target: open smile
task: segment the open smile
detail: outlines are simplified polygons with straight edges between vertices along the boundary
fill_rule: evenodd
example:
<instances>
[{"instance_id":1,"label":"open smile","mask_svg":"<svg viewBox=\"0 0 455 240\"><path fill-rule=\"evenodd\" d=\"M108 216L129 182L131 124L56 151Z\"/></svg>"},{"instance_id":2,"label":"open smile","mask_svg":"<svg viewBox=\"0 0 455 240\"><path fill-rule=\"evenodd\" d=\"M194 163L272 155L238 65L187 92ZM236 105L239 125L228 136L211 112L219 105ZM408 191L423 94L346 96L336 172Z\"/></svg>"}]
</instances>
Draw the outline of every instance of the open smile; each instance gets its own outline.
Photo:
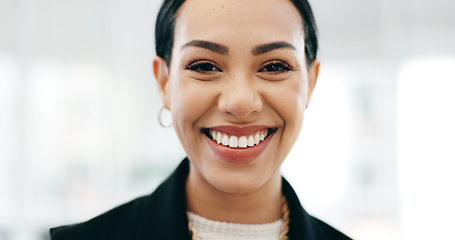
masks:
<instances>
[{"instance_id":1,"label":"open smile","mask_svg":"<svg viewBox=\"0 0 455 240\"><path fill-rule=\"evenodd\" d=\"M277 128L264 126L250 126L241 128L234 126L216 126L218 127L206 128L201 129L201 133L205 135L205 139L208 147L222 160L230 162L241 163L250 163L259 157L266 149L272 138L277 130Z\"/></svg>"},{"instance_id":2,"label":"open smile","mask_svg":"<svg viewBox=\"0 0 455 240\"><path fill-rule=\"evenodd\" d=\"M276 128L266 128L250 133L239 131L237 130L234 134L231 127L227 130L225 126L224 128L216 128L212 129L206 128L201 129L201 132L214 142L220 145L232 148L248 148L256 146L273 134L276 130Z\"/></svg>"}]
</instances>

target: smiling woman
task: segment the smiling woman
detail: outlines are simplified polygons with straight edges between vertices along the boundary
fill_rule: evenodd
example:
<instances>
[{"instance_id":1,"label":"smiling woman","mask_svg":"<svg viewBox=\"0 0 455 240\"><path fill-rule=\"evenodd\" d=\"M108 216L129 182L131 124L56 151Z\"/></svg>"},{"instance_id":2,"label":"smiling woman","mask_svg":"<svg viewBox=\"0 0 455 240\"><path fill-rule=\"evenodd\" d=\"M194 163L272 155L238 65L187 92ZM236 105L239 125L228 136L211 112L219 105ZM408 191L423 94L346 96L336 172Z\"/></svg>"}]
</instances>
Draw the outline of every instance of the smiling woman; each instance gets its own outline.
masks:
<instances>
[{"instance_id":1,"label":"smiling woman","mask_svg":"<svg viewBox=\"0 0 455 240\"><path fill-rule=\"evenodd\" d=\"M290 185L281 177L280 167L293 146L300 132L305 110L309 103L318 77L319 62L316 58L317 42L314 20L310 6L306 0L230 1L192 0L182 1L165 0L159 14L156 25L156 44L157 56L153 61L153 68L164 107L171 111L174 128L187 155L173 175L152 194L132 201L84 223L51 229L52 239L270 239L350 239L341 233L305 212Z\"/></svg>"}]
</instances>

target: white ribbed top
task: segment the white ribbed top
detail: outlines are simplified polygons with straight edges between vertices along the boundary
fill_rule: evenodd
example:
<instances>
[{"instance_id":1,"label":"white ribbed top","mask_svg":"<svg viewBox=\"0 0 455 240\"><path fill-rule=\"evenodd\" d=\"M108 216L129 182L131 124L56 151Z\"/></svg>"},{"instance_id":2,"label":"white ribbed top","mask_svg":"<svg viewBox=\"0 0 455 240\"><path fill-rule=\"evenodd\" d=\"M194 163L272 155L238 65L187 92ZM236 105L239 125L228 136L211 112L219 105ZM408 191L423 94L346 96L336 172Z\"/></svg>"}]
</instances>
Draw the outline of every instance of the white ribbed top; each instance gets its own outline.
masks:
<instances>
[{"instance_id":1,"label":"white ribbed top","mask_svg":"<svg viewBox=\"0 0 455 240\"><path fill-rule=\"evenodd\" d=\"M196 235L200 240L278 240L281 232L281 227L283 223L282 219L276 221L272 223L262 224L243 224L223 222L211 220L205 218L194 213L188 212L188 217L191 222L194 229L195 229Z\"/></svg>"}]
</instances>

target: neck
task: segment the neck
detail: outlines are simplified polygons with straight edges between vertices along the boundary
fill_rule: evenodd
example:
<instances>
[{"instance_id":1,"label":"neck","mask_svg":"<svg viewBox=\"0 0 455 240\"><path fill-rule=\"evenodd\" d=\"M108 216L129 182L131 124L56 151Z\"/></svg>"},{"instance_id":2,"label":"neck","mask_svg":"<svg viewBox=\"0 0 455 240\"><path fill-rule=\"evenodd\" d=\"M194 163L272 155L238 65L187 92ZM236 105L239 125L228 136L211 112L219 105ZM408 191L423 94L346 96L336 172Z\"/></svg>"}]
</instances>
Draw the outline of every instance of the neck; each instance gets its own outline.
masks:
<instances>
[{"instance_id":1,"label":"neck","mask_svg":"<svg viewBox=\"0 0 455 240\"><path fill-rule=\"evenodd\" d=\"M279 169L263 184L258 188L250 192L242 193L227 193L215 188L198 174L192 165L190 165L190 173L186 185L187 206L189 211L212 220L235 223L252 224L261 224L274 222L282 217L281 204L281 177Z\"/></svg>"}]
</instances>

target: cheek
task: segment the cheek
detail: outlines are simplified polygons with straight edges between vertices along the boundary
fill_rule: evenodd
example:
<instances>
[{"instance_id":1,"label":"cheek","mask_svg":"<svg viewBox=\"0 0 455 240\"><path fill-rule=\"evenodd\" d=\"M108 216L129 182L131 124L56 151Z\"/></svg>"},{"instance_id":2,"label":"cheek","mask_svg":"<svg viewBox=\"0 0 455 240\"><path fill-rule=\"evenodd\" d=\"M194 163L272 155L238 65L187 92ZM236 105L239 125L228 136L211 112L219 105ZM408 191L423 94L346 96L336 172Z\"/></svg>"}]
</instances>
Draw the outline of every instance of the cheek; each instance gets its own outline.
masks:
<instances>
[{"instance_id":1,"label":"cheek","mask_svg":"<svg viewBox=\"0 0 455 240\"><path fill-rule=\"evenodd\" d=\"M303 80L288 80L290 81L281 82L272 87L268 87L274 91L268 91L264 97L271 106L280 116L286 125L297 124L302 120L303 116L303 112L306 105L306 101L307 97L306 94L307 90Z\"/></svg>"},{"instance_id":2,"label":"cheek","mask_svg":"<svg viewBox=\"0 0 455 240\"><path fill-rule=\"evenodd\" d=\"M210 88L211 87L205 86L204 82L182 77L177 79L172 79L172 85L171 108L173 115L173 119L176 129L176 130L185 129L189 130L188 125L194 126L195 122L206 112L210 109L212 103L214 98L211 93Z\"/></svg>"}]
</instances>

